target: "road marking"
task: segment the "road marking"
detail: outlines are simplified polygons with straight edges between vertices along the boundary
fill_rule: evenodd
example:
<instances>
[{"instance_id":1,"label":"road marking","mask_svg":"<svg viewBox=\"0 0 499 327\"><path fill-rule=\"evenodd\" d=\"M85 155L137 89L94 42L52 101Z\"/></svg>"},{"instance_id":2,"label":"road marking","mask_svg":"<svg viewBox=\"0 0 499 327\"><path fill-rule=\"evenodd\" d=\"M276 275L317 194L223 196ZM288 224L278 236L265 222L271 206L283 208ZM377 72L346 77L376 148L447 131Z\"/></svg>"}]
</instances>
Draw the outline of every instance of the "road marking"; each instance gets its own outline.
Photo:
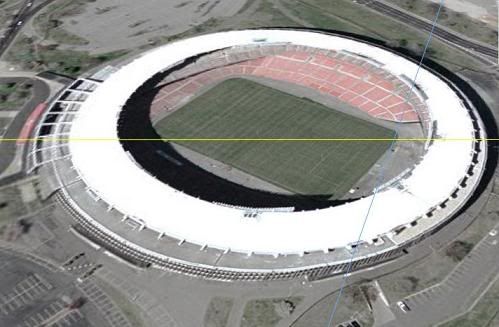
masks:
<instances>
[{"instance_id":1,"label":"road marking","mask_svg":"<svg viewBox=\"0 0 499 327\"><path fill-rule=\"evenodd\" d=\"M42 294L52 288L52 285L45 281L39 276L36 274L34 274L25 279L18 283L10 293L6 296L2 296L2 300L0 304L0 311L6 315L10 312L14 311L27 304L33 300L38 296Z\"/></svg>"}]
</instances>

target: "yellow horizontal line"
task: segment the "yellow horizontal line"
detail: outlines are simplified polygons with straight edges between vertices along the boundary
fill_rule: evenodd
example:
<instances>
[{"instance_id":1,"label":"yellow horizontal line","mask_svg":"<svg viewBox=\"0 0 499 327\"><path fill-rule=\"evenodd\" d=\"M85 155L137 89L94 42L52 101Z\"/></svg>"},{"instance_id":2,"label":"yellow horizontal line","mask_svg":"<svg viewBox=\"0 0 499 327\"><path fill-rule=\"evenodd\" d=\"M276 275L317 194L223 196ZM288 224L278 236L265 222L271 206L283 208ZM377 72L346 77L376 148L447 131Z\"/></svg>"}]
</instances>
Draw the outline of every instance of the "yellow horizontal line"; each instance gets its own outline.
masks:
<instances>
[{"instance_id":1,"label":"yellow horizontal line","mask_svg":"<svg viewBox=\"0 0 499 327\"><path fill-rule=\"evenodd\" d=\"M178 142L369 142L406 141L443 141L499 141L499 138L434 138L430 139L424 138L120 138L62 138L41 137L37 138L0 138L0 142L34 142L38 141L75 142L88 141L93 142L97 141L101 142L112 141L143 142L147 141Z\"/></svg>"}]
</instances>

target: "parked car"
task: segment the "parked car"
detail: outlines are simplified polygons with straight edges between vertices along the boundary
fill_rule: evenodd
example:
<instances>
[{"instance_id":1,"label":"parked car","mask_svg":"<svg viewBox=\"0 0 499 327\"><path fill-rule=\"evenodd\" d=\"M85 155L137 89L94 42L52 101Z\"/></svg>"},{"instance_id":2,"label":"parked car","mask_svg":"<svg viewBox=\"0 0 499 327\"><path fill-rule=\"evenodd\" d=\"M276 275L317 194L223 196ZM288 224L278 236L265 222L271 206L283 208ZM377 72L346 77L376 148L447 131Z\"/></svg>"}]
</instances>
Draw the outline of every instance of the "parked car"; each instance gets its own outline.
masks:
<instances>
[{"instance_id":1,"label":"parked car","mask_svg":"<svg viewBox=\"0 0 499 327\"><path fill-rule=\"evenodd\" d=\"M400 309L405 313L406 313L411 310L404 301L398 301L397 304Z\"/></svg>"}]
</instances>

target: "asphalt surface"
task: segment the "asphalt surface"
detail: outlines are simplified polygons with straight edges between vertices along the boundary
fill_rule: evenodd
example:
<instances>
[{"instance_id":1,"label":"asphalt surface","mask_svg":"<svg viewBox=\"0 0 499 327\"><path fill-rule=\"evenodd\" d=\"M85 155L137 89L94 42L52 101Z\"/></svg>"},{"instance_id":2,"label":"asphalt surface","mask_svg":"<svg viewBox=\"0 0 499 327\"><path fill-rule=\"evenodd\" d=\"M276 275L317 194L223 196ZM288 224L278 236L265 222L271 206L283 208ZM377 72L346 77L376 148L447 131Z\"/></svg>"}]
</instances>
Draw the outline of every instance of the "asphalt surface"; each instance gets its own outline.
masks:
<instances>
[{"instance_id":1,"label":"asphalt surface","mask_svg":"<svg viewBox=\"0 0 499 327\"><path fill-rule=\"evenodd\" d=\"M426 21L414 15L412 15L398 9L376 0L358 0L358 3L367 6L367 7L384 15L399 20L420 30L423 30L429 32L432 30L432 23ZM435 37L439 38L449 43L478 53L485 56L497 63L498 58L498 50L481 44L464 38L457 34L449 31L436 25L433 32Z\"/></svg>"},{"instance_id":2,"label":"asphalt surface","mask_svg":"<svg viewBox=\"0 0 499 327\"><path fill-rule=\"evenodd\" d=\"M76 299L82 296L84 300L83 306L75 311L80 311L81 315L74 315L66 322L62 321L52 326L79 327L121 327L144 326L129 322L119 303L115 303L116 295L108 289L101 288L95 277L100 270L106 268L109 262L119 265L121 271L128 266L121 267L119 262L105 254L101 250L87 245L69 231L72 221L69 217L60 217L60 210L54 210L54 205L49 202L46 206L33 211L22 218L30 224L29 230L9 241L6 237L7 233L0 233L0 269L5 275L0 281L0 326L35 327L46 326L42 324L19 324L26 320L31 320L31 316L45 315L44 320L50 319L46 316L48 306L52 303L59 302L63 295ZM53 286L50 292L33 296L12 309L7 316L2 314L2 295L14 292L20 293L24 290L10 290L17 284L24 279L24 275L36 274L46 280ZM12 276L12 281L6 280L9 267L13 270L17 269L19 276ZM29 269L16 264L21 261L29 261ZM12 254L13 259L3 258L3 253ZM11 224L18 220L18 216L11 218Z\"/></svg>"},{"instance_id":3,"label":"asphalt surface","mask_svg":"<svg viewBox=\"0 0 499 327\"><path fill-rule=\"evenodd\" d=\"M64 295L73 298L82 296L71 283L71 279L56 271L51 271L47 265L39 265L12 251L0 247L0 255L2 274L2 278L0 282L0 292L2 296L0 303L0 326L15 326L32 327L43 326L45 322L53 321L54 326L68 326L79 327L90 326L80 311L76 309L70 312L65 307L65 303L60 297ZM62 315L67 311L67 315Z\"/></svg>"},{"instance_id":4,"label":"asphalt surface","mask_svg":"<svg viewBox=\"0 0 499 327\"><path fill-rule=\"evenodd\" d=\"M0 326L35 327L47 326L58 327L92 327L96 326L103 327L130 327L130 324L112 324L113 320L109 318L110 313L104 311L103 307L114 314L122 314L110 300L108 296L89 279L78 283L75 277L51 262L45 261L37 256L26 253L13 248L5 248L1 246L0 251L0 267L2 271L2 278L0 282ZM67 301L74 301L78 299L84 299L81 307L71 309L67 308ZM99 298L95 302L95 295Z\"/></svg>"},{"instance_id":5,"label":"asphalt surface","mask_svg":"<svg viewBox=\"0 0 499 327\"><path fill-rule=\"evenodd\" d=\"M4 54L21 29L25 22L47 5L51 3L56 0L26 0L18 12L15 16L11 24L6 31L3 36L0 40L0 57Z\"/></svg>"},{"instance_id":6,"label":"asphalt surface","mask_svg":"<svg viewBox=\"0 0 499 327\"><path fill-rule=\"evenodd\" d=\"M17 138L26 121L33 110L39 103L47 101L50 95L50 89L48 85L41 80L22 77L7 77L5 78L0 78L0 83L8 83L12 82L19 83L29 83L33 85L31 89L32 94L31 98L24 106L14 118L3 137L6 138ZM0 142L0 174L10 165L16 154L17 148L16 142L8 141L10 142ZM0 181L3 185L4 180ZM23 161L23 169L25 164Z\"/></svg>"},{"instance_id":7,"label":"asphalt surface","mask_svg":"<svg viewBox=\"0 0 499 327\"><path fill-rule=\"evenodd\" d=\"M389 327L408 326L433 326L449 318L465 312L472 305L473 301L481 296L481 292L485 289L488 284L499 272L499 235L486 235L482 240L472 251L442 282L420 292L414 294L404 300L410 309L410 311L406 313L399 309L396 304L392 304L392 310L395 314L397 319L383 326ZM494 230L499 228L498 224Z\"/></svg>"}]
</instances>

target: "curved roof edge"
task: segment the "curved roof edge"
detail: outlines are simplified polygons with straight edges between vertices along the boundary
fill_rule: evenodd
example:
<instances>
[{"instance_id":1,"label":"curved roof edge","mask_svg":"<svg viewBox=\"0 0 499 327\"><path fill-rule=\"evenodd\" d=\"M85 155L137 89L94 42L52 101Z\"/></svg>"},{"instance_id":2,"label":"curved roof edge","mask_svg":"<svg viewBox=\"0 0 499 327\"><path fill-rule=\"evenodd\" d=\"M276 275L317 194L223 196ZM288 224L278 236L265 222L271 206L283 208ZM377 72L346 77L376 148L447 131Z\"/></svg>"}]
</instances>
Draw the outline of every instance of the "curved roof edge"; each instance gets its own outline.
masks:
<instances>
[{"instance_id":1,"label":"curved roof edge","mask_svg":"<svg viewBox=\"0 0 499 327\"><path fill-rule=\"evenodd\" d=\"M242 211L198 200L175 190L160 182L136 165L124 151L117 139L117 119L122 106L136 89L156 73L197 54L237 45L269 43L290 43L326 49L345 50L369 57L383 64L385 69L396 75L415 76L418 68L416 64L389 51L350 39L314 32L286 30L246 30L209 34L171 43L148 52L124 66L112 75L91 94L83 104L71 128L70 138L109 138L117 141L93 142L69 142L73 163L88 186L104 200L123 214L141 219L147 227L196 244L235 251L277 254L321 250L344 246L358 240L360 231L367 213L369 218L362 234L361 240L370 240L386 233L398 226L409 223L449 198L464 177L473 157L473 127L467 110L458 96L445 82L423 67L419 72L416 81L428 98L426 102L433 120L438 122L435 136L443 138L463 138L468 140L457 142L436 141L430 145L424 158L414 169L411 175L401 183L402 187L385 189L376 194L355 202L323 210L291 213L265 212L257 220L245 219Z\"/></svg>"}]
</instances>

